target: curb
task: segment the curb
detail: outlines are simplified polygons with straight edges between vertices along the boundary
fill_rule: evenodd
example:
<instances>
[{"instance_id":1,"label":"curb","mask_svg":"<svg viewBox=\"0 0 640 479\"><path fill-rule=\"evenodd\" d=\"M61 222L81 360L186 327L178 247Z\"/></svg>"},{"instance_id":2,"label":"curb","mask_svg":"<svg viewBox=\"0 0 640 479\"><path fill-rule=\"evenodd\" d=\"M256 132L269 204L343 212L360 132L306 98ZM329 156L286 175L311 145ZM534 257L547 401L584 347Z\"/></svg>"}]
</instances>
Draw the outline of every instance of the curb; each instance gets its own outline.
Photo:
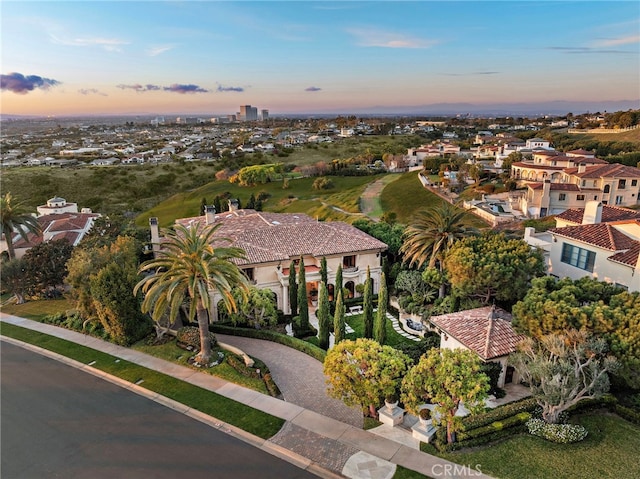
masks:
<instances>
[{"instance_id":1,"label":"curb","mask_svg":"<svg viewBox=\"0 0 640 479\"><path fill-rule=\"evenodd\" d=\"M229 435L293 465L325 479L342 479L346 476L325 468L321 465L303 456L257 436L202 412L187 406L174 400L135 384L92 367L88 365L46 349L5 336L0 334L0 340L28 350L78 369L153 401Z\"/></svg>"}]
</instances>

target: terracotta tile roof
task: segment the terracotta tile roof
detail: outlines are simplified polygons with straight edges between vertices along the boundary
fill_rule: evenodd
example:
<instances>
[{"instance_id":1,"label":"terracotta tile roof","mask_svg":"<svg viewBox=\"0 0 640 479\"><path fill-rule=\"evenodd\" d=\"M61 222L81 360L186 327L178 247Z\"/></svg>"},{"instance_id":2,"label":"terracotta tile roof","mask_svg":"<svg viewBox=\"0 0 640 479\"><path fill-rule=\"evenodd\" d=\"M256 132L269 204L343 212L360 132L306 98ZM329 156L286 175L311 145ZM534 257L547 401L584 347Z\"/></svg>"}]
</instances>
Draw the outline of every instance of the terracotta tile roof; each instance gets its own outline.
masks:
<instances>
[{"instance_id":1,"label":"terracotta tile roof","mask_svg":"<svg viewBox=\"0 0 640 479\"><path fill-rule=\"evenodd\" d=\"M569 183L550 183L550 191L580 191L580 189L577 185ZM543 183L529 183L528 187L535 190L539 190L543 189Z\"/></svg>"},{"instance_id":2,"label":"terracotta tile roof","mask_svg":"<svg viewBox=\"0 0 640 479\"><path fill-rule=\"evenodd\" d=\"M634 219L640 219L640 211L638 211L620 207L607 205L602 205L602 214L601 223ZM584 212L584 208L571 208L556 216L556 217L566 221L574 223L578 225L582 224Z\"/></svg>"},{"instance_id":3,"label":"terracotta tile roof","mask_svg":"<svg viewBox=\"0 0 640 479\"><path fill-rule=\"evenodd\" d=\"M630 266L635 267L638 263L638 258L640 254L640 242L634 240L634 243L627 251L619 252L609 257L608 260Z\"/></svg>"},{"instance_id":4,"label":"terracotta tile roof","mask_svg":"<svg viewBox=\"0 0 640 479\"><path fill-rule=\"evenodd\" d=\"M514 166L526 168L537 170L554 170L561 171L566 168L561 166L556 166L536 164L525 162L516 162L511 164Z\"/></svg>"},{"instance_id":5,"label":"terracotta tile roof","mask_svg":"<svg viewBox=\"0 0 640 479\"><path fill-rule=\"evenodd\" d=\"M43 242L43 235L36 235L32 233L28 233L26 242L18 233L14 238L13 246L15 250L16 249L31 248L40 244Z\"/></svg>"},{"instance_id":6,"label":"terracotta tile roof","mask_svg":"<svg viewBox=\"0 0 640 479\"><path fill-rule=\"evenodd\" d=\"M640 178L640 169L633 167L620 164L605 164L601 165L590 166L586 167L584 172L580 173L576 169L567 170L566 173L575 175L580 178Z\"/></svg>"},{"instance_id":7,"label":"terracotta tile roof","mask_svg":"<svg viewBox=\"0 0 640 479\"><path fill-rule=\"evenodd\" d=\"M502 309L488 306L480 308L431 317L429 320L438 328L477 354L484 360L488 360L510 354L517 349L517 344L526 337L515 333L511 324L511 315Z\"/></svg>"},{"instance_id":8,"label":"terracotta tile roof","mask_svg":"<svg viewBox=\"0 0 640 479\"><path fill-rule=\"evenodd\" d=\"M61 239L66 239L73 246L80 235L80 232L74 231L65 231L63 232L57 233L50 238L50 241L60 240Z\"/></svg>"},{"instance_id":9,"label":"terracotta tile roof","mask_svg":"<svg viewBox=\"0 0 640 479\"><path fill-rule=\"evenodd\" d=\"M575 226L569 226L561 228L555 228L548 231L554 234L576 240L602 248L613 251L619 251L626 250L632 247L635 242L632 238L619 231L610 224L606 223L599 223L597 224L591 224Z\"/></svg>"},{"instance_id":10,"label":"terracotta tile roof","mask_svg":"<svg viewBox=\"0 0 640 479\"><path fill-rule=\"evenodd\" d=\"M583 156L591 156L595 155L595 152L586 150L584 149L575 149L577 150L573 150L566 153L571 154Z\"/></svg>"},{"instance_id":11,"label":"terracotta tile roof","mask_svg":"<svg viewBox=\"0 0 640 479\"><path fill-rule=\"evenodd\" d=\"M248 259L241 264L249 264L273 262L287 262L302 255L311 255L317 257L368 251L385 250L387 245L352 226L342 222L319 222L304 214L269 213L252 210L239 210L232 212L226 212L216 215L216 221L222 224L217 236L231 239L234 245L245 250ZM187 225L193 223L205 224L205 216L175 220L178 224Z\"/></svg>"}]
</instances>

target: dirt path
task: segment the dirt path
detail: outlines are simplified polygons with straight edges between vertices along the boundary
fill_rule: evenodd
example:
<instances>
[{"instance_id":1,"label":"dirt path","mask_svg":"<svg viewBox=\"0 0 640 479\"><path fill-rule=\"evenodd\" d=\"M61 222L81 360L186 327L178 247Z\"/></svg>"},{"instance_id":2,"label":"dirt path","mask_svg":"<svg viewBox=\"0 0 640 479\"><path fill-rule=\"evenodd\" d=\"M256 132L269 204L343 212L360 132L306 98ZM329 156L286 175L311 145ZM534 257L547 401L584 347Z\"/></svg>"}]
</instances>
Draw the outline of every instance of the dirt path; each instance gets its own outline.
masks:
<instances>
[{"instance_id":1,"label":"dirt path","mask_svg":"<svg viewBox=\"0 0 640 479\"><path fill-rule=\"evenodd\" d=\"M369 184L363 193L360 199L360 208L363 214L367 216L374 221L378 221L383 214L382 207L380 203L380 196L382 191L386 185L398 179L401 175L387 175L381 179Z\"/></svg>"}]
</instances>

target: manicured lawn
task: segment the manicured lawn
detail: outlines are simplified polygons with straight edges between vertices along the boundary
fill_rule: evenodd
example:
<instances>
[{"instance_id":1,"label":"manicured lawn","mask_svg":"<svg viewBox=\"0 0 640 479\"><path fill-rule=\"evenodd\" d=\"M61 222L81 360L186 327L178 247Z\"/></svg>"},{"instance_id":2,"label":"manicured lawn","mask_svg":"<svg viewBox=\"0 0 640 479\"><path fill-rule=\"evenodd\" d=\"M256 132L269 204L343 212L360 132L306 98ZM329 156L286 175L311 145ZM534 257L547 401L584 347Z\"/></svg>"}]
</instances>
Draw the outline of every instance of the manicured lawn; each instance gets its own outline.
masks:
<instances>
[{"instance_id":1,"label":"manicured lawn","mask_svg":"<svg viewBox=\"0 0 640 479\"><path fill-rule=\"evenodd\" d=\"M346 335L346 338L353 340L364 337L364 314L355 315L346 317L347 323L353 328L355 332ZM407 343L411 344L415 342L405 338L397 333L393 328L390 320L386 321L386 344L394 347L400 344ZM376 313L374 310L374 322Z\"/></svg>"},{"instance_id":2,"label":"manicured lawn","mask_svg":"<svg viewBox=\"0 0 640 479\"><path fill-rule=\"evenodd\" d=\"M74 304L71 300L63 299L57 299L55 300L47 300L29 301L23 304L19 305L11 303L2 306L1 311L5 313L41 322L46 316L58 313L63 313L74 308Z\"/></svg>"},{"instance_id":3,"label":"manicured lawn","mask_svg":"<svg viewBox=\"0 0 640 479\"><path fill-rule=\"evenodd\" d=\"M185 366L189 366L188 359L194 354L177 347L175 340L161 345L150 345L139 343L132 346L132 349L137 350L146 354L153 356ZM263 393L268 394L264 381L247 377L241 374L227 363L224 362L208 370L202 370L202 372L208 373L229 381ZM218 350L217 348L214 352L214 358ZM224 350L219 350L226 354Z\"/></svg>"},{"instance_id":4,"label":"manicured lawn","mask_svg":"<svg viewBox=\"0 0 640 479\"><path fill-rule=\"evenodd\" d=\"M565 479L604 479L635 478L640 477L640 462L637 455L640 450L640 428L617 416L600 411L576 417L576 422L587 428L589 433L585 440L576 444L555 444L527 434L522 434L489 446L472 450L437 455L457 463L473 466L480 465L482 472L500 479L537 479L542 478ZM435 449L427 445L423 450L436 455Z\"/></svg>"},{"instance_id":5,"label":"manicured lawn","mask_svg":"<svg viewBox=\"0 0 640 479\"><path fill-rule=\"evenodd\" d=\"M409 224L416 212L422 209L433 207L441 204L445 201L438 196L423 187L417 176L419 172L409 172L404 174L396 181L392 182L386 186L382 192L380 200L382 208L385 212L392 212L396 213L398 223ZM479 228L488 228L487 224L471 213L467 213L464 219L464 223L468 226Z\"/></svg>"},{"instance_id":6,"label":"manicured lawn","mask_svg":"<svg viewBox=\"0 0 640 479\"><path fill-rule=\"evenodd\" d=\"M215 393L121 359L68 341L6 323L0 323L0 334L33 344L86 364L95 361L93 367L133 383L141 381L140 386L170 398L240 428L264 439L270 438L279 431L283 424L284 420L237 402Z\"/></svg>"}]
</instances>

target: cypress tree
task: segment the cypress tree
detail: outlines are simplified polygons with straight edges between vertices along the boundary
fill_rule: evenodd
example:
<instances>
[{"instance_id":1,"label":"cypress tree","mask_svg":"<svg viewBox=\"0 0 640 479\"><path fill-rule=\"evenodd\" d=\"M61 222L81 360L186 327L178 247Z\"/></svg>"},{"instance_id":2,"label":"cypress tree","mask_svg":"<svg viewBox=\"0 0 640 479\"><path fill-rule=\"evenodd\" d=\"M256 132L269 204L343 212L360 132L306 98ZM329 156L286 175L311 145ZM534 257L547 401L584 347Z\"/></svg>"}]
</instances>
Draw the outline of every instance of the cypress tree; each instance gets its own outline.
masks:
<instances>
[{"instance_id":1,"label":"cypress tree","mask_svg":"<svg viewBox=\"0 0 640 479\"><path fill-rule=\"evenodd\" d=\"M367 267L367 274L365 284L363 303L364 336L364 338L373 339L373 301L372 280L370 276L370 269L371 268Z\"/></svg>"},{"instance_id":2,"label":"cypress tree","mask_svg":"<svg viewBox=\"0 0 640 479\"><path fill-rule=\"evenodd\" d=\"M291 261L289 268L289 303L292 317L297 316L298 312L298 288L297 284L295 262Z\"/></svg>"},{"instance_id":3,"label":"cypress tree","mask_svg":"<svg viewBox=\"0 0 640 479\"><path fill-rule=\"evenodd\" d=\"M301 257L299 266L298 283L298 303L300 323L299 326L302 331L306 331L310 329L309 319L308 302L306 284L306 278L304 262L303 258Z\"/></svg>"},{"instance_id":4,"label":"cypress tree","mask_svg":"<svg viewBox=\"0 0 640 479\"><path fill-rule=\"evenodd\" d=\"M334 345L345 339L346 332L345 317L345 308L343 302L343 294L342 289L338 289L337 298L335 311L334 316Z\"/></svg>"},{"instance_id":5,"label":"cypress tree","mask_svg":"<svg viewBox=\"0 0 640 479\"><path fill-rule=\"evenodd\" d=\"M250 209L255 209L255 204L256 200L255 199L255 195L252 193L247 204L247 208Z\"/></svg>"},{"instance_id":6,"label":"cypress tree","mask_svg":"<svg viewBox=\"0 0 640 479\"><path fill-rule=\"evenodd\" d=\"M316 313L319 324L319 347L326 350L329 348L330 310L327 287L322 281L320 284L318 308L317 307Z\"/></svg>"},{"instance_id":7,"label":"cypress tree","mask_svg":"<svg viewBox=\"0 0 640 479\"><path fill-rule=\"evenodd\" d=\"M343 286L343 280L342 265L340 264L336 273L336 280L334 290L334 295L337 299L337 296L336 296L338 292L342 292Z\"/></svg>"},{"instance_id":8,"label":"cypress tree","mask_svg":"<svg viewBox=\"0 0 640 479\"><path fill-rule=\"evenodd\" d=\"M381 282L378 297L378 306L375 324L374 339L382 345L386 343L386 320L388 296L385 273L381 273Z\"/></svg>"},{"instance_id":9,"label":"cypress tree","mask_svg":"<svg viewBox=\"0 0 640 479\"><path fill-rule=\"evenodd\" d=\"M206 197L203 197L201 201L200 210L200 216L205 215L206 211L207 201Z\"/></svg>"},{"instance_id":10,"label":"cypress tree","mask_svg":"<svg viewBox=\"0 0 640 479\"><path fill-rule=\"evenodd\" d=\"M321 280L327 287L328 283L328 277L327 264L326 257L323 256L321 259L321 263L320 272Z\"/></svg>"}]
</instances>

